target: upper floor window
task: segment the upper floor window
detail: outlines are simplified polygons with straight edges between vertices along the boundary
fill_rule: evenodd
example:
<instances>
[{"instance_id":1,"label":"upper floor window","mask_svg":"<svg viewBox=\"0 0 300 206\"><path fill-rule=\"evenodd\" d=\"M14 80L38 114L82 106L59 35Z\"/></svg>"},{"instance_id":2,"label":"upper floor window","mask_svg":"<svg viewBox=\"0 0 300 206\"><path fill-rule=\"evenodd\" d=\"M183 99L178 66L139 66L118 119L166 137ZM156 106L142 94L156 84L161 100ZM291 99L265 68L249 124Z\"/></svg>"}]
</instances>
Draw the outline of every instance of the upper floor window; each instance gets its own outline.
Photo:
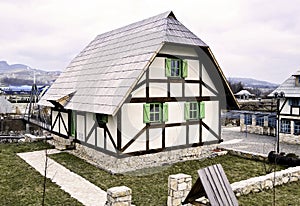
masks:
<instances>
[{"instance_id":1,"label":"upper floor window","mask_svg":"<svg viewBox=\"0 0 300 206\"><path fill-rule=\"evenodd\" d=\"M186 78L187 76L187 70L188 66L187 65L187 61L185 60L177 59L173 59L167 58L165 62L166 76L169 77L179 77Z\"/></svg>"},{"instance_id":2,"label":"upper floor window","mask_svg":"<svg viewBox=\"0 0 300 206\"><path fill-rule=\"evenodd\" d=\"M292 106L300 106L300 99L296 98L292 99L289 99L289 105Z\"/></svg>"}]
</instances>

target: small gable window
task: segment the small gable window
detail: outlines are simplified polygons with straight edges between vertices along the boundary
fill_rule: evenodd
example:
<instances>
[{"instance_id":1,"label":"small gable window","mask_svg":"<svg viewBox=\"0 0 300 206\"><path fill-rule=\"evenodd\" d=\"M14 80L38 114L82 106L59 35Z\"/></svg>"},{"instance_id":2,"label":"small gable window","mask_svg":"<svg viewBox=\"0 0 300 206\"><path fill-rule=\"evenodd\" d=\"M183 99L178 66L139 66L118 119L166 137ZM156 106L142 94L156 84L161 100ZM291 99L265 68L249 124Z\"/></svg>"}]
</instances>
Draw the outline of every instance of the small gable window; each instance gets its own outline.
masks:
<instances>
[{"instance_id":1,"label":"small gable window","mask_svg":"<svg viewBox=\"0 0 300 206\"><path fill-rule=\"evenodd\" d=\"M205 103L203 102L186 102L185 105L185 120L193 120L204 119L205 117Z\"/></svg>"},{"instance_id":2,"label":"small gable window","mask_svg":"<svg viewBox=\"0 0 300 206\"><path fill-rule=\"evenodd\" d=\"M144 123L157 123L164 122L168 121L168 105L167 103L161 104L163 103L149 103L143 105L143 119Z\"/></svg>"},{"instance_id":3,"label":"small gable window","mask_svg":"<svg viewBox=\"0 0 300 206\"><path fill-rule=\"evenodd\" d=\"M166 76L169 77L173 77L186 78L187 76L187 61L185 60L177 59L173 59L167 58L165 62Z\"/></svg>"}]
</instances>

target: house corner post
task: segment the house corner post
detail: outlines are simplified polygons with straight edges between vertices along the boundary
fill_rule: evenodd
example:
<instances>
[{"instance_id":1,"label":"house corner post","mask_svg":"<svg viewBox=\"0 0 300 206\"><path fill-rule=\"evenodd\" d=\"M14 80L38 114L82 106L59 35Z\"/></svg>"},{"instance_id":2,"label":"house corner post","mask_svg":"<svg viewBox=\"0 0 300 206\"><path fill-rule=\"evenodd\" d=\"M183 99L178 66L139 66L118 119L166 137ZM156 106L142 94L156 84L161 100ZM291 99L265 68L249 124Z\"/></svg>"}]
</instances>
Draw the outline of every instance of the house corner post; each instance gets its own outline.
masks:
<instances>
[{"instance_id":1,"label":"house corner post","mask_svg":"<svg viewBox=\"0 0 300 206\"><path fill-rule=\"evenodd\" d=\"M167 206L180 206L183 204L182 203L190 191L192 187L192 178L190 175L182 174L177 174L175 175L170 175L168 179L168 195Z\"/></svg>"}]
</instances>

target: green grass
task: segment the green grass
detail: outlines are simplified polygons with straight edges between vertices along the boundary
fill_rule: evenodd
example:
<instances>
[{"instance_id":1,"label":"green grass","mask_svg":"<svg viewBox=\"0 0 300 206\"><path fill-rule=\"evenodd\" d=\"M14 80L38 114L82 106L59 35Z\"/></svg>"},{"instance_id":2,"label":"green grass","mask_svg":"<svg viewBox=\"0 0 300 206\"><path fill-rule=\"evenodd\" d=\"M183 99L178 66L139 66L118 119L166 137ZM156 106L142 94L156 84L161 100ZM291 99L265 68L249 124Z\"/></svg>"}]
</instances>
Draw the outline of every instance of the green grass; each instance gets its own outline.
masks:
<instances>
[{"instance_id":1,"label":"green grass","mask_svg":"<svg viewBox=\"0 0 300 206\"><path fill-rule=\"evenodd\" d=\"M276 206L300 206L300 181L296 181L298 182L290 183L285 185L279 186L275 188L275 193L276 201L275 199ZM258 193L252 193L246 196L243 196L239 197L239 205L242 206L246 206L250 205L253 206L268 206L273 204L273 190L268 190Z\"/></svg>"},{"instance_id":2,"label":"green grass","mask_svg":"<svg viewBox=\"0 0 300 206\"><path fill-rule=\"evenodd\" d=\"M43 183L44 178L34 169L19 157L16 153L27 152L51 148L49 145L42 142L37 142L35 143L20 143L0 144L0 205L4 205L7 206L11 205L15 206L22 205L42 205ZM46 192L45 205L83 205L73 198L67 193L60 189L60 187L53 183L47 178L46 187Z\"/></svg>"},{"instance_id":3,"label":"green grass","mask_svg":"<svg viewBox=\"0 0 300 206\"><path fill-rule=\"evenodd\" d=\"M234 182L265 174L264 163L245 159L229 155L218 157L211 159L190 161L178 163L170 166L155 168L122 174L112 175L84 161L79 158L67 153L53 154L50 157L76 173L80 175L101 188L101 189L106 190L111 187L126 185L133 190L133 204L138 206L143 205L143 206L154 205L166 205L168 190L167 182L168 180L168 176L172 174L183 173L192 175L194 183L198 177L197 172L198 169L219 163L223 166L225 172L230 182ZM246 203L243 205L252 205ZM277 169L284 169L281 167Z\"/></svg>"}]
</instances>

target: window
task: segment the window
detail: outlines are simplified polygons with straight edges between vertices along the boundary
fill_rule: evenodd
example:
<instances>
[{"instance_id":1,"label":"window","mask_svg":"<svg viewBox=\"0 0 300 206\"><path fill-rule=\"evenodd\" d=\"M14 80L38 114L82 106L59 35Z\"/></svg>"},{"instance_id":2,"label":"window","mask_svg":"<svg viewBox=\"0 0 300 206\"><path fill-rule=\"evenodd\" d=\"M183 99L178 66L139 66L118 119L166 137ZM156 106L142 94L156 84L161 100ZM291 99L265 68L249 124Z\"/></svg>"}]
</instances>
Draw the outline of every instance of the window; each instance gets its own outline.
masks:
<instances>
[{"instance_id":1,"label":"window","mask_svg":"<svg viewBox=\"0 0 300 206\"><path fill-rule=\"evenodd\" d=\"M283 133L290 134L291 132L290 120L283 119L282 121L281 119L280 132Z\"/></svg>"},{"instance_id":2,"label":"window","mask_svg":"<svg viewBox=\"0 0 300 206\"><path fill-rule=\"evenodd\" d=\"M185 103L185 120L194 120L203 119L205 116L205 103L203 102L189 102Z\"/></svg>"},{"instance_id":3,"label":"window","mask_svg":"<svg viewBox=\"0 0 300 206\"><path fill-rule=\"evenodd\" d=\"M294 121L294 135L300 135L300 121Z\"/></svg>"},{"instance_id":4,"label":"window","mask_svg":"<svg viewBox=\"0 0 300 206\"><path fill-rule=\"evenodd\" d=\"M108 121L108 115L104 114L101 114L97 113L96 116L96 120L98 124L98 126L102 128L103 127L105 126Z\"/></svg>"},{"instance_id":5,"label":"window","mask_svg":"<svg viewBox=\"0 0 300 206\"><path fill-rule=\"evenodd\" d=\"M277 121L276 116L269 116L268 121L268 127L275 128L277 127L276 124Z\"/></svg>"},{"instance_id":6,"label":"window","mask_svg":"<svg viewBox=\"0 0 300 206\"><path fill-rule=\"evenodd\" d=\"M259 126L264 126L264 116L257 116L256 119L256 125Z\"/></svg>"},{"instance_id":7,"label":"window","mask_svg":"<svg viewBox=\"0 0 300 206\"><path fill-rule=\"evenodd\" d=\"M252 125L252 115L250 114L245 114L244 117L244 124L247 125Z\"/></svg>"},{"instance_id":8,"label":"window","mask_svg":"<svg viewBox=\"0 0 300 206\"><path fill-rule=\"evenodd\" d=\"M166 59L165 64L166 72L166 76L169 77L179 77L186 78L187 76L187 62L186 60L176 59Z\"/></svg>"},{"instance_id":9,"label":"window","mask_svg":"<svg viewBox=\"0 0 300 206\"><path fill-rule=\"evenodd\" d=\"M144 123L155 123L164 122L168 121L168 106L165 102L164 104L158 103L149 103L143 105L143 119Z\"/></svg>"},{"instance_id":10,"label":"window","mask_svg":"<svg viewBox=\"0 0 300 206\"><path fill-rule=\"evenodd\" d=\"M289 105L292 106L300 106L300 99L295 99L297 98L293 99L289 99Z\"/></svg>"}]
</instances>

